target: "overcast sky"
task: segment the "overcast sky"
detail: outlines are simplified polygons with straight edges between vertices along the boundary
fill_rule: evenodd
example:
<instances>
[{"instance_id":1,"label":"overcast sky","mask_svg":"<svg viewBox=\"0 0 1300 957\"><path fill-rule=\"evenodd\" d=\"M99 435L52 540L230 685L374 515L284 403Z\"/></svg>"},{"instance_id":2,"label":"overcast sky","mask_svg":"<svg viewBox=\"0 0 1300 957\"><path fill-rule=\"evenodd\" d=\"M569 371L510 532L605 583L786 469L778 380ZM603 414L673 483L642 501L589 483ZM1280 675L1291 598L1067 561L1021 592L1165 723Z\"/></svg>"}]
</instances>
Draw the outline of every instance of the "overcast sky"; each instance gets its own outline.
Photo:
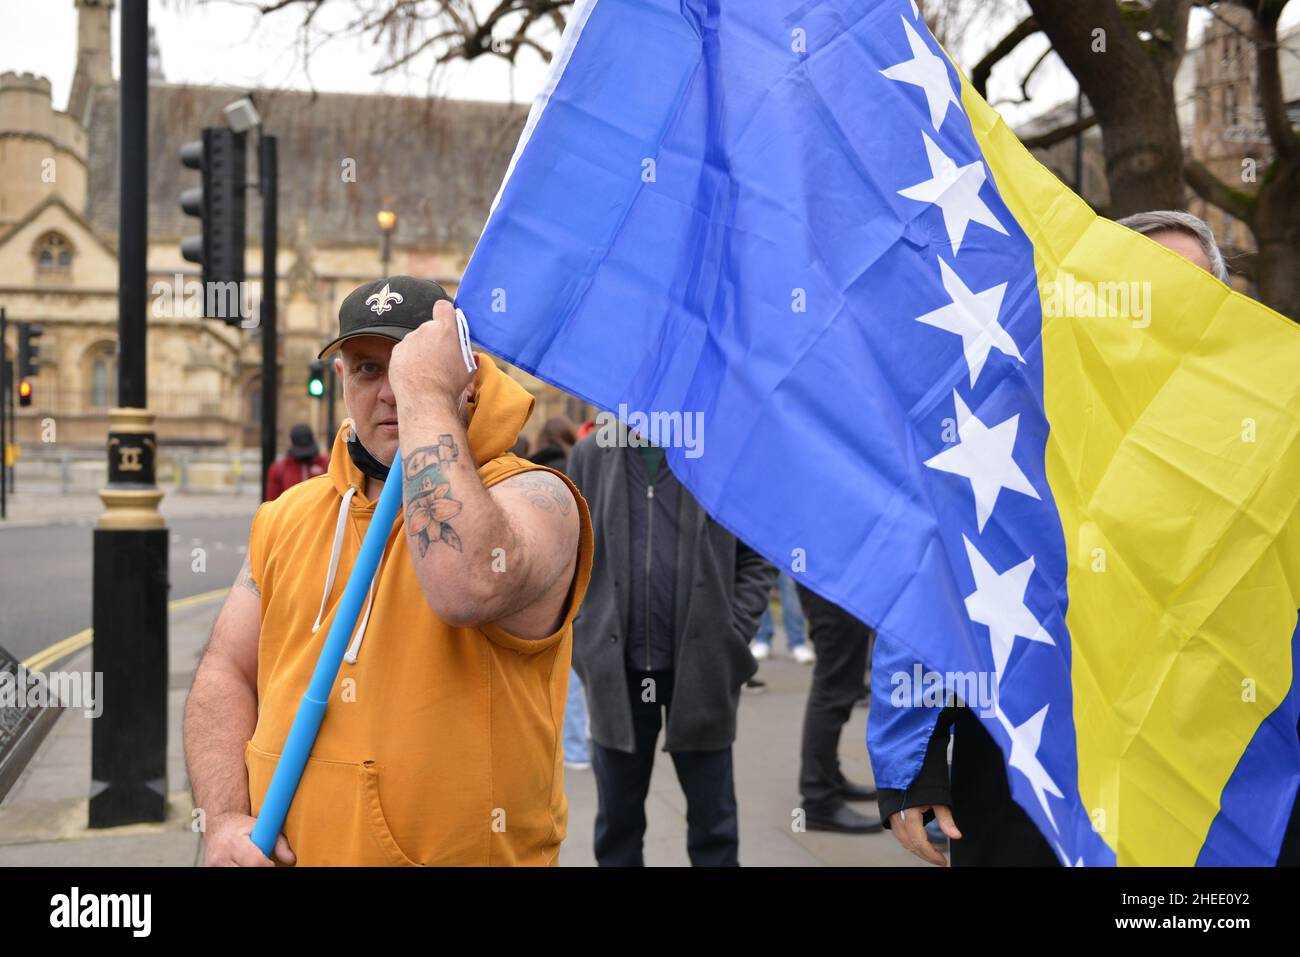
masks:
<instances>
[{"instance_id":1,"label":"overcast sky","mask_svg":"<svg viewBox=\"0 0 1300 957\"><path fill-rule=\"evenodd\" d=\"M463 98L530 101L545 76L546 64L531 50L522 51L513 73L500 57L484 56L472 63L443 67L431 83L428 58L411 71L378 77L369 74L384 58L384 49L359 40L335 41L313 52L306 67L295 42L302 13L292 9L264 17L249 5L223 0L151 0L149 18L157 36L166 81L217 85L286 87L326 91L425 94L431 92ZM36 72L51 79L55 105L65 107L75 63L77 13L73 0L0 0L0 10L7 25L19 20L21 29L0 29L0 69ZM325 5L318 19L328 27L345 20L353 4ZM117 72L119 2L113 14L115 76Z\"/></svg>"},{"instance_id":2,"label":"overcast sky","mask_svg":"<svg viewBox=\"0 0 1300 957\"><path fill-rule=\"evenodd\" d=\"M457 63L431 72L427 59L415 69L377 77L369 72L384 59L385 50L358 39L334 41L315 51L306 65L294 41L301 13L292 9L265 17L241 0L152 0L150 14L157 36L166 81L255 87L264 86L332 91L446 95L461 98L530 102L543 81L547 67L536 53L525 48L513 70L498 57L484 56L469 64ZM65 107L75 63L76 12L73 0L0 0L0 15L8 28L0 32L0 70L31 71L51 79L55 106ZM1074 81L1054 57L1037 75L1031 90L1035 101L1027 107L1000 106L1013 125L1074 95ZM953 54L966 70L1028 9L1022 1L1007 4L1004 16L977 24L965 32ZM1004 62L994 74L989 97L994 103L1017 92L1019 75L1047 44L1041 35L1023 44L1016 59ZM352 3L325 4L319 18L325 26L340 23L353 8ZM1300 20L1299 2L1289 5L1287 21ZM116 41L120 2L114 12L114 71L116 76ZM1198 25L1207 14L1199 10L1194 15Z\"/></svg>"}]
</instances>

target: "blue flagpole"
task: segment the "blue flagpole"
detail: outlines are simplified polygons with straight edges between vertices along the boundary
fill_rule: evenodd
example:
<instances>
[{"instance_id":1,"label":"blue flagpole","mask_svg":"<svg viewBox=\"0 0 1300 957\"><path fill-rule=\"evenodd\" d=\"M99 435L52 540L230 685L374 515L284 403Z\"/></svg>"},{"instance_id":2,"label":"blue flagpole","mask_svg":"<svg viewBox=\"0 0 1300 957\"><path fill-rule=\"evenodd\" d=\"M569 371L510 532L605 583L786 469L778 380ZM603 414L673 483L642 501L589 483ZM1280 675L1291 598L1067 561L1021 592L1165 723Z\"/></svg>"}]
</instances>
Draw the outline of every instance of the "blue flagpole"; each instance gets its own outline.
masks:
<instances>
[{"instance_id":1,"label":"blue flagpole","mask_svg":"<svg viewBox=\"0 0 1300 957\"><path fill-rule=\"evenodd\" d=\"M309 684L303 697L279 759L251 836L253 842L269 859L282 828L324 716L330 694L401 504L401 457L399 449L395 455L374 513Z\"/></svg>"}]
</instances>

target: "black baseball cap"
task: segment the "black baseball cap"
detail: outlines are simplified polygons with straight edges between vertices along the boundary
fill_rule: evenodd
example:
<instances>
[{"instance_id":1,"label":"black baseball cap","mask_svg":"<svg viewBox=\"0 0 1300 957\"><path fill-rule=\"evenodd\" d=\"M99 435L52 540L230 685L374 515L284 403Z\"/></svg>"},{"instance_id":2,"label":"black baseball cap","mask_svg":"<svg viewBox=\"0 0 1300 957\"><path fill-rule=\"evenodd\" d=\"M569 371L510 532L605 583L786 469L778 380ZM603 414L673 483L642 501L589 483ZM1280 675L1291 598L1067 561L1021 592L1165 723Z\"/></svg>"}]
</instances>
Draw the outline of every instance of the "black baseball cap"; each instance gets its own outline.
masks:
<instances>
[{"instance_id":1,"label":"black baseball cap","mask_svg":"<svg viewBox=\"0 0 1300 957\"><path fill-rule=\"evenodd\" d=\"M289 452L293 457L299 460L307 460L313 458L319 453L319 449L310 426L304 423L299 423L292 427L289 434L291 444Z\"/></svg>"},{"instance_id":2,"label":"black baseball cap","mask_svg":"<svg viewBox=\"0 0 1300 957\"><path fill-rule=\"evenodd\" d=\"M361 335L379 335L398 341L422 323L431 319L434 305L438 300L453 301L444 289L434 281L399 275L372 281L353 290L342 303L339 314L339 336L326 345L317 358L323 359L337 352L344 341Z\"/></svg>"}]
</instances>

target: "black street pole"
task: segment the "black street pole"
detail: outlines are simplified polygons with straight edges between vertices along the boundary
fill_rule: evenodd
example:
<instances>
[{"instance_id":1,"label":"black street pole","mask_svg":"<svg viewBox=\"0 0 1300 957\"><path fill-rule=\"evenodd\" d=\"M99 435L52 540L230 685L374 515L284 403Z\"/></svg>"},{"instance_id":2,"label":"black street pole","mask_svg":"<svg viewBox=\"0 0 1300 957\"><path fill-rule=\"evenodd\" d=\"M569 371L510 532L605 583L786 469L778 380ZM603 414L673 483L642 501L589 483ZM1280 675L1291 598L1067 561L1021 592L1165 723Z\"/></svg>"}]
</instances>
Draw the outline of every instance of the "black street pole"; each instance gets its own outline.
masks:
<instances>
[{"instance_id":1,"label":"black street pole","mask_svg":"<svg viewBox=\"0 0 1300 957\"><path fill-rule=\"evenodd\" d=\"M262 453L261 490L264 497L267 484L267 474L277 455L278 372L277 365L277 292L278 220L277 199L278 193L277 142L275 137L259 133L259 172L263 214L262 247L263 274L261 307L262 355Z\"/></svg>"},{"instance_id":2,"label":"black street pole","mask_svg":"<svg viewBox=\"0 0 1300 957\"><path fill-rule=\"evenodd\" d=\"M7 386L0 400L0 418L7 417L7 442L17 446L16 419L17 398L16 400L18 368L17 355L6 368ZM9 464L9 457L5 453L0 462L0 484L5 487L7 496L16 493L16 485L14 472L15 466ZM21 335L23 323L17 323Z\"/></svg>"},{"instance_id":3,"label":"black street pole","mask_svg":"<svg viewBox=\"0 0 1300 957\"><path fill-rule=\"evenodd\" d=\"M118 308L119 316L118 406L111 409L107 441L108 481L100 495L105 507L93 536L93 670L103 676L102 712L92 725L92 778L89 800L89 827L96 828L165 820L167 792L168 656L168 531L157 507L162 495L155 482L156 442L152 415L147 408L146 298L147 282L148 0L122 0L120 17L119 162L120 187Z\"/></svg>"},{"instance_id":4,"label":"black street pole","mask_svg":"<svg viewBox=\"0 0 1300 957\"><path fill-rule=\"evenodd\" d=\"M4 400L8 407L9 419L9 436L12 444L17 445L16 414L17 403L16 396L16 387L7 390ZM16 491L16 463L8 465L6 470L8 477L8 494L13 495ZM9 370L11 380L16 381L16 360Z\"/></svg>"}]
</instances>

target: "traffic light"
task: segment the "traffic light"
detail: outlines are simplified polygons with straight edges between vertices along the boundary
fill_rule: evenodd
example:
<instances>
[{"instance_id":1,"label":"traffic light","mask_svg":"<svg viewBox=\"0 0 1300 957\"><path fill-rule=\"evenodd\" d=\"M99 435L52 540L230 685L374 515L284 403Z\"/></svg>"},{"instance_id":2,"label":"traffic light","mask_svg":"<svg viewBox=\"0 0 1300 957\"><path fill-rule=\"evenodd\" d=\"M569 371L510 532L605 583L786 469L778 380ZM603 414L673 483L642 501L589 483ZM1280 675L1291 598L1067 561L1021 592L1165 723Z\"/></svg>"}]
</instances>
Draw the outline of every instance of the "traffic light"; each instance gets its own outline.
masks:
<instances>
[{"instance_id":1,"label":"traffic light","mask_svg":"<svg viewBox=\"0 0 1300 957\"><path fill-rule=\"evenodd\" d=\"M183 166L201 171L201 186L183 191L179 203L184 212L200 219L201 235L183 238L181 248L184 259L201 265L206 317L219 319L237 327L241 322L242 287L245 279L245 135L226 128L205 128L201 139L182 145L180 155Z\"/></svg>"},{"instance_id":2,"label":"traffic light","mask_svg":"<svg viewBox=\"0 0 1300 957\"><path fill-rule=\"evenodd\" d=\"M35 341L43 335L43 327L27 322L18 322L18 366L17 377L24 380L38 375L40 370L39 359L39 348Z\"/></svg>"},{"instance_id":3,"label":"traffic light","mask_svg":"<svg viewBox=\"0 0 1300 957\"><path fill-rule=\"evenodd\" d=\"M32 403L33 388L29 379L23 378L18 383L19 407L29 407Z\"/></svg>"},{"instance_id":4,"label":"traffic light","mask_svg":"<svg viewBox=\"0 0 1300 957\"><path fill-rule=\"evenodd\" d=\"M321 361L311 361L309 367L307 385L309 397L320 398L325 394L324 376L325 372L325 363Z\"/></svg>"}]
</instances>

